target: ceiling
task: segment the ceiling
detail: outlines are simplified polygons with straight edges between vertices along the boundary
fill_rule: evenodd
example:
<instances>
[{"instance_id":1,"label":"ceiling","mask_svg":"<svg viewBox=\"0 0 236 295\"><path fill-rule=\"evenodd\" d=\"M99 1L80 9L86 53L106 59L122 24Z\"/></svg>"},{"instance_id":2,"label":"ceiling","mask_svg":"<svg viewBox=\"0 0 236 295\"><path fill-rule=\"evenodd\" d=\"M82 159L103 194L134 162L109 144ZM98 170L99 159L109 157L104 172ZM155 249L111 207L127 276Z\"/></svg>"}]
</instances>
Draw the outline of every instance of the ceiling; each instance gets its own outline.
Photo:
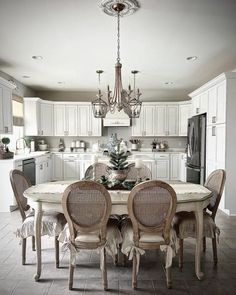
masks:
<instances>
[{"instance_id":1,"label":"ceiling","mask_svg":"<svg viewBox=\"0 0 236 295\"><path fill-rule=\"evenodd\" d=\"M0 0L0 71L5 72L24 84L36 90L43 91L96 91L98 83L96 73L96 69L103 69L104 73L101 78L103 88L109 83L112 88L114 84L114 66L116 59L116 18L104 14L99 7L100 1L94 0L20 0ZM125 89L132 80L131 70L139 70L137 77L137 84L141 90L147 90L167 97L181 99L186 98L188 93L205 82L223 72L236 69L236 0L139 0L141 8L134 14L121 19L121 55L123 83ZM186 61L188 56L198 56L197 61ZM35 55L43 56L43 60L35 60L31 58ZM165 82L174 82L167 86ZM31 78L22 78L27 75Z\"/></svg>"}]
</instances>

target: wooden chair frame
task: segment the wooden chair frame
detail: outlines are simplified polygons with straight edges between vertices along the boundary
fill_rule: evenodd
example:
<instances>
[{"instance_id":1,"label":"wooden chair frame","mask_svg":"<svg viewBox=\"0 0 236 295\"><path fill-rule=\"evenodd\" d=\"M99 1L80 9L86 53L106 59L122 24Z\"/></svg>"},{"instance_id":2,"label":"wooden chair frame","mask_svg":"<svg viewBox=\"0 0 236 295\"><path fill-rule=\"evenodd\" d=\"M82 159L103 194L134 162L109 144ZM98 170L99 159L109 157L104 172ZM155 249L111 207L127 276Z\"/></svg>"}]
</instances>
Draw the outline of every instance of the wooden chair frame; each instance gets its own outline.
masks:
<instances>
[{"instance_id":1,"label":"wooden chair frame","mask_svg":"<svg viewBox=\"0 0 236 295\"><path fill-rule=\"evenodd\" d=\"M212 209L209 205L207 208L211 213L211 217L215 222L215 218L219 205L223 192L225 184L226 178L226 174L225 170L221 169L217 169L212 172L208 177L204 185L204 186L210 190L209 184L210 180L218 174L221 174L221 182L220 186L219 191L217 194L217 196L214 207ZM179 247L180 245L179 252L179 267L182 271L183 265L183 249L184 243L183 239L179 239ZM212 240L213 258L215 266L216 265L218 261L217 252L217 243L216 238L215 236ZM207 251L206 250L206 237L203 237L203 252Z\"/></svg>"},{"instance_id":2,"label":"wooden chair frame","mask_svg":"<svg viewBox=\"0 0 236 295\"><path fill-rule=\"evenodd\" d=\"M91 172L93 175L93 172L97 165L98 166L103 167L106 172L108 168L108 166L104 163L95 163L91 165L86 169L84 177L85 177L85 179L91 176ZM104 175L108 175L108 171L107 173Z\"/></svg>"},{"instance_id":3,"label":"wooden chair frame","mask_svg":"<svg viewBox=\"0 0 236 295\"><path fill-rule=\"evenodd\" d=\"M177 200L176 194L173 188L168 184L162 181L155 180L151 180L140 184L134 187L131 192L128 199L128 211L133 227L133 238L135 246L145 249L159 249L160 245L168 245L170 242L170 235L171 223L175 213L176 212ZM162 224L155 226L145 226L139 221L135 215L134 210L134 204L136 195L145 189L152 188L156 187L162 188L168 191L171 197L170 205L166 217L162 223ZM151 233L159 233L163 236L164 242L158 242L154 243L146 242L140 242L140 231ZM137 276L136 269L137 259L135 254L134 256L133 263L132 286L135 289L137 286ZM170 268L166 268L167 287L169 288L171 287Z\"/></svg>"},{"instance_id":4,"label":"wooden chair frame","mask_svg":"<svg viewBox=\"0 0 236 295\"><path fill-rule=\"evenodd\" d=\"M107 224L109 217L111 213L111 200L109 192L105 188L104 186L96 182L88 180L79 181L70 185L65 191L63 195L62 201L62 205L65 217L68 223L69 230L70 234L70 242L75 246L75 240L77 236L77 232L84 233L89 233L97 231L100 233L100 242L76 242L76 248L83 249L96 249L100 247L105 245L106 241L106 234ZM68 207L69 202L68 199L71 192L81 189L85 189L90 188L96 190L102 194L105 199L105 206L104 210L103 215L100 220L96 225L84 227L79 224L74 220L72 220ZM104 265L104 269L102 275L104 290L108 288L107 280L106 259L106 252L104 247L103 249ZM69 288L71 290L73 286L73 281L74 269L75 267L70 263Z\"/></svg>"},{"instance_id":5,"label":"wooden chair frame","mask_svg":"<svg viewBox=\"0 0 236 295\"><path fill-rule=\"evenodd\" d=\"M15 169L10 171L10 180L13 191L17 204L19 208L23 223L26 218L26 212L31 208L28 204L24 207L21 201L21 199L19 195L14 181L14 177L17 175L21 177L25 182L27 185L27 187L31 187L31 183L29 179L25 175L22 171ZM59 265L59 245L58 236L55 236L54 242L55 246L55 254L56 266L58 269ZM22 265L26 265L26 243L27 239L25 238L23 239L22 240ZM35 251L35 236L32 236L32 250Z\"/></svg>"}]
</instances>

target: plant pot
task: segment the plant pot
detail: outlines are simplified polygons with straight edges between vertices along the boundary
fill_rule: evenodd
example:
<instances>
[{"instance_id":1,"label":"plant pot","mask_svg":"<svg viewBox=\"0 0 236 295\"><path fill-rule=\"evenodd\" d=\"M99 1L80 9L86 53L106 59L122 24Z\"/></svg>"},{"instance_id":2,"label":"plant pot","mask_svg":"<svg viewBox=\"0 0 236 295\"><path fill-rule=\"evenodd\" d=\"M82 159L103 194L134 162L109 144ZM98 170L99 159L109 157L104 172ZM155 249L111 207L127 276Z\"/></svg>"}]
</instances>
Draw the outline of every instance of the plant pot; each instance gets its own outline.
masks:
<instances>
[{"instance_id":1,"label":"plant pot","mask_svg":"<svg viewBox=\"0 0 236 295\"><path fill-rule=\"evenodd\" d=\"M128 174L129 170L130 169L116 170L110 169L108 170L109 174L109 179L110 181L115 180L119 180L117 181L123 182L126 178Z\"/></svg>"}]
</instances>

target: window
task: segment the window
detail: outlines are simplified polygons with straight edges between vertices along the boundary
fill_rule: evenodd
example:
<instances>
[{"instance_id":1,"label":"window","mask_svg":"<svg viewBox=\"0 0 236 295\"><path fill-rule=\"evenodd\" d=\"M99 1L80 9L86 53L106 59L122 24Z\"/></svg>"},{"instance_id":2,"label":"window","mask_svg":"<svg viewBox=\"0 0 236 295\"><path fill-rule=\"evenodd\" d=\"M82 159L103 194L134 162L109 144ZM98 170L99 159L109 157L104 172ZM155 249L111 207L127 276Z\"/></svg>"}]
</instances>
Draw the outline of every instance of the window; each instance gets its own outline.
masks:
<instances>
[{"instance_id":1,"label":"window","mask_svg":"<svg viewBox=\"0 0 236 295\"><path fill-rule=\"evenodd\" d=\"M12 98L12 102L13 120L13 126L22 126L24 125L23 112L23 98L15 95L14 94Z\"/></svg>"}]
</instances>

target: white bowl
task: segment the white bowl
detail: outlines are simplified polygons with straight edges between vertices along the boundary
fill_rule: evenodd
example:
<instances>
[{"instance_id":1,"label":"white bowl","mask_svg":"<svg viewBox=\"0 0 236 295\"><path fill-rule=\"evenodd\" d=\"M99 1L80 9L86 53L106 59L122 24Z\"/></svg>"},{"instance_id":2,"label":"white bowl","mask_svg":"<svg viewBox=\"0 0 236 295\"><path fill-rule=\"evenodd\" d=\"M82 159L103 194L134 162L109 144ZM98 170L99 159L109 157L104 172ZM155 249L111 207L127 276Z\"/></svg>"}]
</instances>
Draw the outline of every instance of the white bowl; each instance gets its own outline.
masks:
<instances>
[{"instance_id":1,"label":"white bowl","mask_svg":"<svg viewBox=\"0 0 236 295\"><path fill-rule=\"evenodd\" d=\"M39 144L38 146L40 151L44 151L47 150L48 146L47 144Z\"/></svg>"}]
</instances>

